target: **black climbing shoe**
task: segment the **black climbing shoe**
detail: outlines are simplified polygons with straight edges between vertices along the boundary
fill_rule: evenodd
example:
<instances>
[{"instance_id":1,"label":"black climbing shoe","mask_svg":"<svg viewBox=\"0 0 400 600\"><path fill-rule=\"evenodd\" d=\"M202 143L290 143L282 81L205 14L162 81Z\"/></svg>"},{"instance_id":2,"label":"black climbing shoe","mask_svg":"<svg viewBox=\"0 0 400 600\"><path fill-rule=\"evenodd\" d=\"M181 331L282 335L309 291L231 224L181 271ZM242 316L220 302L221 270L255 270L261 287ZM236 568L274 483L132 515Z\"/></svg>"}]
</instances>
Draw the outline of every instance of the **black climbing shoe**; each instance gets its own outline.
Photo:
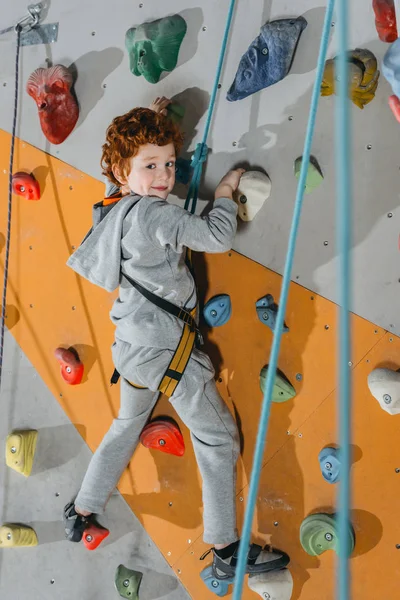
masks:
<instances>
[{"instance_id":1,"label":"black climbing shoe","mask_svg":"<svg viewBox=\"0 0 400 600\"><path fill-rule=\"evenodd\" d=\"M64 511L64 519L65 535L67 540L73 542L79 542L82 540L83 534L85 530L89 525L91 521L91 515L88 517L84 517L76 513L74 504L75 503L71 502L65 506Z\"/></svg>"},{"instance_id":2,"label":"black climbing shoe","mask_svg":"<svg viewBox=\"0 0 400 600\"><path fill-rule=\"evenodd\" d=\"M290 561L289 555L279 550L274 549L269 546L262 547L256 544L251 544L249 547L247 560L246 571L247 574L256 574L271 571L280 570L286 567ZM213 560L212 569L214 577L218 579L228 579L234 577L235 575L239 552L239 544L231 557L222 559L216 552L214 547L209 550L199 559L203 560L212 550L213 554Z\"/></svg>"}]
</instances>

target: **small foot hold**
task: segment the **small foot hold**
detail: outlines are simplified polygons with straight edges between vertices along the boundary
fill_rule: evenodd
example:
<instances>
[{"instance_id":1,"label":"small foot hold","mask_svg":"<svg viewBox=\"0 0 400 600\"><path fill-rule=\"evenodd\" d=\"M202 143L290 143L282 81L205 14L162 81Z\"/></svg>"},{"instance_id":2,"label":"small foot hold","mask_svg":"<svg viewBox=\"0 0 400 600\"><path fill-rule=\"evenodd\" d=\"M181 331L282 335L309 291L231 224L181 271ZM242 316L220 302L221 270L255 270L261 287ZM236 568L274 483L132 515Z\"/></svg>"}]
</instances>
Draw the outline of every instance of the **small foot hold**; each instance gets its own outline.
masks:
<instances>
[{"instance_id":1,"label":"small foot hold","mask_svg":"<svg viewBox=\"0 0 400 600\"><path fill-rule=\"evenodd\" d=\"M32 528L24 525L7 523L0 527L0 548L15 547L31 547L39 545L36 533Z\"/></svg>"},{"instance_id":2,"label":"small foot hold","mask_svg":"<svg viewBox=\"0 0 400 600\"><path fill-rule=\"evenodd\" d=\"M35 430L13 431L6 439L6 462L7 466L27 477L31 474L36 447L38 432Z\"/></svg>"},{"instance_id":3,"label":"small foot hold","mask_svg":"<svg viewBox=\"0 0 400 600\"><path fill-rule=\"evenodd\" d=\"M175 421L173 419L162 417L157 417L145 426L140 436L141 443L147 448L156 449L166 453L178 456L183 456L185 449L184 440L179 428Z\"/></svg>"},{"instance_id":4,"label":"small foot hold","mask_svg":"<svg viewBox=\"0 0 400 600\"><path fill-rule=\"evenodd\" d=\"M324 178L320 167L315 157L311 157L308 166L305 188L305 192L309 194L315 189L320 186ZM303 160L300 156L295 162L295 175L297 179L299 179Z\"/></svg>"},{"instance_id":5,"label":"small foot hold","mask_svg":"<svg viewBox=\"0 0 400 600\"><path fill-rule=\"evenodd\" d=\"M279 571L268 572L255 575L250 575L248 579L248 584L249 588L260 596L264 600L291 600L293 589L293 577L288 569L283 569Z\"/></svg>"},{"instance_id":6,"label":"small foot hold","mask_svg":"<svg viewBox=\"0 0 400 600\"><path fill-rule=\"evenodd\" d=\"M300 529L300 541L303 548L310 556L317 556L329 550L333 550L338 553L340 544L336 516L324 513L319 513L308 516L302 523ZM348 538L347 542L347 546L350 555L352 553L355 545L355 537L352 525L349 523L347 534Z\"/></svg>"},{"instance_id":7,"label":"small foot hold","mask_svg":"<svg viewBox=\"0 0 400 600\"><path fill-rule=\"evenodd\" d=\"M66 349L58 347L55 351L55 356L59 363L61 375L68 385L77 385L81 383L84 372L84 366L81 362L77 353L73 348Z\"/></svg>"},{"instance_id":8,"label":"small foot hold","mask_svg":"<svg viewBox=\"0 0 400 600\"><path fill-rule=\"evenodd\" d=\"M185 113L185 108L179 104L172 102L167 106L167 112L170 119L177 124L181 123L184 117Z\"/></svg>"},{"instance_id":9,"label":"small foot hold","mask_svg":"<svg viewBox=\"0 0 400 600\"><path fill-rule=\"evenodd\" d=\"M39 184L32 174L27 173L23 172L16 172L12 177L12 187L13 193L31 201L35 201L39 200L41 195L40 188Z\"/></svg>"},{"instance_id":10,"label":"small foot hold","mask_svg":"<svg viewBox=\"0 0 400 600\"><path fill-rule=\"evenodd\" d=\"M271 193L271 181L267 175L258 171L246 171L240 179L239 185L234 195L234 199L238 205L238 215L244 222L252 221L263 206L265 202L269 197Z\"/></svg>"},{"instance_id":11,"label":"small foot hold","mask_svg":"<svg viewBox=\"0 0 400 600\"><path fill-rule=\"evenodd\" d=\"M262 323L266 325L273 331L275 331L277 315L278 311L278 305L274 301L272 294L268 294L256 302L256 307L257 315L259 319ZM283 331L284 333L289 331L289 329L285 323L283 325Z\"/></svg>"},{"instance_id":12,"label":"small foot hold","mask_svg":"<svg viewBox=\"0 0 400 600\"><path fill-rule=\"evenodd\" d=\"M72 73L63 65L56 65L49 68L39 68L34 71L29 78L27 84L27 92L35 101L37 105L42 130L47 139L53 144L60 144L68 137L74 128L78 120L79 114L79 108L75 97L72 91L73 81Z\"/></svg>"},{"instance_id":13,"label":"small foot hold","mask_svg":"<svg viewBox=\"0 0 400 600\"><path fill-rule=\"evenodd\" d=\"M205 305L203 311L203 315L206 322L210 327L216 327L224 325L229 321L232 312L232 308L230 296L226 294L222 294L212 297Z\"/></svg>"},{"instance_id":14,"label":"small foot hold","mask_svg":"<svg viewBox=\"0 0 400 600\"><path fill-rule=\"evenodd\" d=\"M234 581L234 577L229 578L222 580L215 577L213 570L212 565L210 565L200 572L200 576L209 590L213 592L217 597L223 597L227 595L229 591L229 587Z\"/></svg>"},{"instance_id":15,"label":"small foot hold","mask_svg":"<svg viewBox=\"0 0 400 600\"><path fill-rule=\"evenodd\" d=\"M109 534L109 530L103 527L99 524L93 519L90 519L88 527L85 530L83 534L83 542L86 548L91 551L95 550Z\"/></svg>"},{"instance_id":16,"label":"small foot hold","mask_svg":"<svg viewBox=\"0 0 400 600\"><path fill-rule=\"evenodd\" d=\"M143 575L143 573L133 570L127 568L122 564L117 567L115 578L115 585L116 589L121 597L126 599L133 600L139 600L139 589Z\"/></svg>"},{"instance_id":17,"label":"small foot hold","mask_svg":"<svg viewBox=\"0 0 400 600\"><path fill-rule=\"evenodd\" d=\"M322 449L319 455L319 462L322 474L325 480L329 483L334 484L338 482L340 478L341 463L339 459L339 451L335 448L331 447L327 447Z\"/></svg>"},{"instance_id":18,"label":"small foot hold","mask_svg":"<svg viewBox=\"0 0 400 600\"><path fill-rule=\"evenodd\" d=\"M286 402L296 396L296 391L284 374L277 369L272 395L272 401L277 403L281 403ZM268 364L262 368L260 375L260 386L261 390L265 395L266 391L266 382L268 370Z\"/></svg>"}]
</instances>

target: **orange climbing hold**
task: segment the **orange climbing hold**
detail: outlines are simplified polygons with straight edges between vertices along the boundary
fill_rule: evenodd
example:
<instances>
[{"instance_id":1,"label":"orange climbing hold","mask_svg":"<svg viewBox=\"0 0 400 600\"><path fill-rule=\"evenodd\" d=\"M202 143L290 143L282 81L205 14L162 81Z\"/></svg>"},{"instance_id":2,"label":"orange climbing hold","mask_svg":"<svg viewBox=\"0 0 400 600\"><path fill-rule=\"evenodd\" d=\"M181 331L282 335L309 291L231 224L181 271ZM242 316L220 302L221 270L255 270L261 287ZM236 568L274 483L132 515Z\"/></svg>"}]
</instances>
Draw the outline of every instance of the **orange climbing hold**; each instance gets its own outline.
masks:
<instances>
[{"instance_id":1,"label":"orange climbing hold","mask_svg":"<svg viewBox=\"0 0 400 600\"><path fill-rule=\"evenodd\" d=\"M103 527L97 523L91 523L88 527L84 532L83 537L83 542L86 548L91 551L95 550L101 543L109 534L109 530Z\"/></svg>"},{"instance_id":2,"label":"orange climbing hold","mask_svg":"<svg viewBox=\"0 0 400 600\"><path fill-rule=\"evenodd\" d=\"M71 385L77 385L81 383L84 371L84 366L81 362L77 353L73 348L66 349L58 347L55 351L55 356L59 363L61 368L61 375L66 382Z\"/></svg>"},{"instance_id":3,"label":"orange climbing hold","mask_svg":"<svg viewBox=\"0 0 400 600\"><path fill-rule=\"evenodd\" d=\"M21 196L28 200L32 200L36 201L40 199L40 188L39 184L32 174L27 173L23 172L18 172L13 175L12 180L12 189L14 194Z\"/></svg>"},{"instance_id":4,"label":"orange climbing hold","mask_svg":"<svg viewBox=\"0 0 400 600\"><path fill-rule=\"evenodd\" d=\"M73 77L69 70L63 65L56 65L49 68L38 68L31 74L28 80L26 89L28 94L35 100L38 110L39 117L42 130L47 139L53 144L60 144L68 137L74 128L79 118L79 107L73 89Z\"/></svg>"},{"instance_id":5,"label":"orange climbing hold","mask_svg":"<svg viewBox=\"0 0 400 600\"><path fill-rule=\"evenodd\" d=\"M140 437L141 443L147 448L156 449L160 451L178 456L183 456L185 449L183 437L177 424L172 419L160 418L156 418L147 425L143 430Z\"/></svg>"}]
</instances>

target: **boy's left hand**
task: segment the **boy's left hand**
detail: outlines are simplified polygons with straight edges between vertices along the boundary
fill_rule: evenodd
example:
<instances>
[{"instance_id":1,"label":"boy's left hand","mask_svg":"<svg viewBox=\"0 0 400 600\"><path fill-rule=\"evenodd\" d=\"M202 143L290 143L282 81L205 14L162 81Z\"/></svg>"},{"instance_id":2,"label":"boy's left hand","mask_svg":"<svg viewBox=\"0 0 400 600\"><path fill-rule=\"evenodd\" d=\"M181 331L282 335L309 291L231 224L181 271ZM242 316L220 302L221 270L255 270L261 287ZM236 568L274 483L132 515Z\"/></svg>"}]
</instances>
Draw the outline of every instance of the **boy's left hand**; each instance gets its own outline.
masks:
<instances>
[{"instance_id":1,"label":"boy's left hand","mask_svg":"<svg viewBox=\"0 0 400 600\"><path fill-rule=\"evenodd\" d=\"M154 101L150 104L149 109L153 110L155 112L164 115L162 116L167 116L168 112L166 107L170 104L171 104L171 100L163 96L164 97L157 97L155 101Z\"/></svg>"}]
</instances>

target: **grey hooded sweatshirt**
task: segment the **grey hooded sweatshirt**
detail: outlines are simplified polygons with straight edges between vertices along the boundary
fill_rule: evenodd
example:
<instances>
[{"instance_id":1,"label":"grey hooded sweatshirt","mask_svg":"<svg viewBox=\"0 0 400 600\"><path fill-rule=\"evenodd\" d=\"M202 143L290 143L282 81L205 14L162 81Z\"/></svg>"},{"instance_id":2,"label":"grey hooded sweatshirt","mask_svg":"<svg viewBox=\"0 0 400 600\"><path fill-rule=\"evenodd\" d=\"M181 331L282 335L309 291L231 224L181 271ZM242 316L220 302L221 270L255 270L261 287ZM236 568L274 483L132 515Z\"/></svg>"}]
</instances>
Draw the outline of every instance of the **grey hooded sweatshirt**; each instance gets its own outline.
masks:
<instances>
[{"instance_id":1,"label":"grey hooded sweatshirt","mask_svg":"<svg viewBox=\"0 0 400 600\"><path fill-rule=\"evenodd\" d=\"M115 337L134 346L142 346L175 350L182 334L182 322L144 298L124 277L124 273L152 292L187 310L193 309L197 303L195 283L185 261L186 247L198 252L219 253L228 251L232 246L237 226L237 203L227 198L217 199L208 215L204 217L193 215L182 208L156 197L146 196L142 197L131 194L118 201L101 221L101 203L94 207L93 227L82 243L67 262L68 266L93 283L111 292L119 286L119 294L109 315L116 328Z\"/></svg>"}]
</instances>

